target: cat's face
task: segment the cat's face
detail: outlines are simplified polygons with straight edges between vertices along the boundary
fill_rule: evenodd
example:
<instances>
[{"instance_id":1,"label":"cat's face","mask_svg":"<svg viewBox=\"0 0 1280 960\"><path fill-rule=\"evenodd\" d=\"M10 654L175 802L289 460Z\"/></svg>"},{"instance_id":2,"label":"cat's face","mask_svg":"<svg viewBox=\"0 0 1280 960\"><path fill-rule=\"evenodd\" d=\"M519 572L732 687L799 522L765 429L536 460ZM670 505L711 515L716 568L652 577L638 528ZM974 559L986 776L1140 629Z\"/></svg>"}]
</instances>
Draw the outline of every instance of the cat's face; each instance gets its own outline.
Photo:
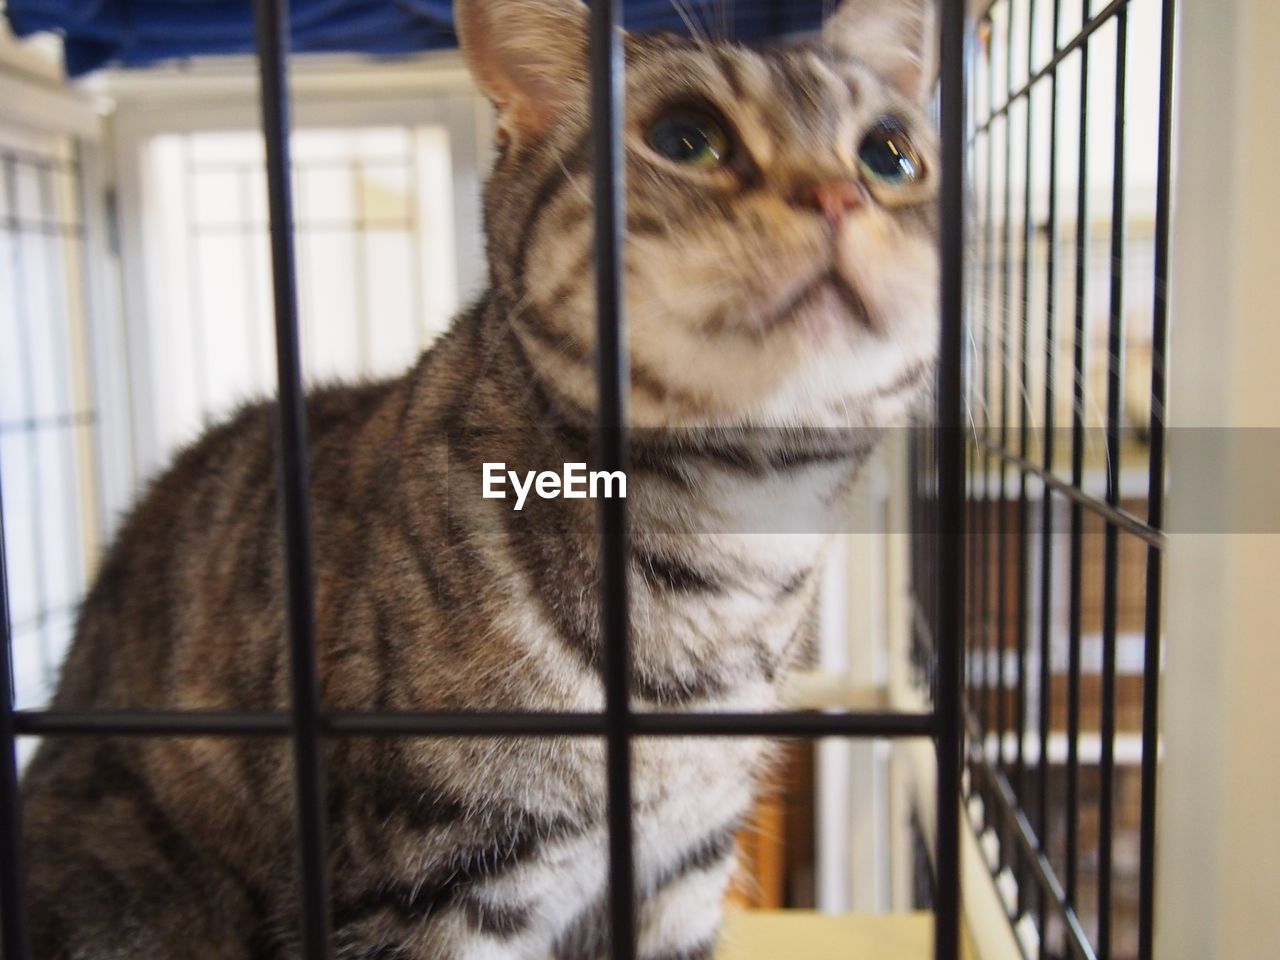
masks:
<instances>
[{"instance_id":1,"label":"cat's face","mask_svg":"<svg viewBox=\"0 0 1280 960\"><path fill-rule=\"evenodd\" d=\"M921 107L926 79L924 0L846 0L818 44L762 50L668 36L629 35L625 41L627 222L625 291L632 364L631 420L636 426L751 424L801 426L897 424L930 376L937 341L936 144ZM592 352L595 340L592 193L586 9L573 0L459 0L457 7L464 48L478 81L499 107L500 156L486 195L490 269L523 347L549 389L587 410L595 403Z\"/></svg>"}]
</instances>

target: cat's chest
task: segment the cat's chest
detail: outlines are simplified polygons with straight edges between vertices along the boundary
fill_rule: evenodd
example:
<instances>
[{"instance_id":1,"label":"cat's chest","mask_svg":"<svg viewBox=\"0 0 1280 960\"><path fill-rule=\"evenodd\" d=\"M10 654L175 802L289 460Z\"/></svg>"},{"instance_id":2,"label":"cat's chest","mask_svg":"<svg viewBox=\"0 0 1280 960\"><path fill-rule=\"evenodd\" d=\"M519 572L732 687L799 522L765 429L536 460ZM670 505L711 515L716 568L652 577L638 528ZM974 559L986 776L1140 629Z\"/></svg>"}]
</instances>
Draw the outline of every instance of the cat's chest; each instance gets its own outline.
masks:
<instances>
[{"instance_id":1,"label":"cat's chest","mask_svg":"<svg viewBox=\"0 0 1280 960\"><path fill-rule=\"evenodd\" d=\"M670 738L638 741L634 749L634 825L640 881L651 882L705 844L710 837L736 833L749 813L765 765L767 745L757 738L711 739Z\"/></svg>"}]
</instances>

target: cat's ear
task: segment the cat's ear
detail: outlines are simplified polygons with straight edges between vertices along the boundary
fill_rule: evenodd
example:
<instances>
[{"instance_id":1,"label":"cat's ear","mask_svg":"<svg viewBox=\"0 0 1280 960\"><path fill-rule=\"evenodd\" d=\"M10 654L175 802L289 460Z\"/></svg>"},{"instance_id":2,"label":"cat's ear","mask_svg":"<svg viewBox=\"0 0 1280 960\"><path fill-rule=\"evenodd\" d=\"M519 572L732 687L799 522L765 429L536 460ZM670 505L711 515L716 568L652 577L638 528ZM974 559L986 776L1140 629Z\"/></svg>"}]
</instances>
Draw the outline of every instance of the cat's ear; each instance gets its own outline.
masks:
<instances>
[{"instance_id":1,"label":"cat's ear","mask_svg":"<svg viewBox=\"0 0 1280 960\"><path fill-rule=\"evenodd\" d=\"M933 83L936 40L934 29L934 0L845 0L823 26L823 40L838 52L866 63L905 95L918 102L924 102Z\"/></svg>"},{"instance_id":2,"label":"cat's ear","mask_svg":"<svg viewBox=\"0 0 1280 960\"><path fill-rule=\"evenodd\" d=\"M460 47L477 85L497 108L500 129L513 138L538 137L565 103L586 89L588 75L589 37L588 8L578 0L455 0L454 13Z\"/></svg>"}]
</instances>

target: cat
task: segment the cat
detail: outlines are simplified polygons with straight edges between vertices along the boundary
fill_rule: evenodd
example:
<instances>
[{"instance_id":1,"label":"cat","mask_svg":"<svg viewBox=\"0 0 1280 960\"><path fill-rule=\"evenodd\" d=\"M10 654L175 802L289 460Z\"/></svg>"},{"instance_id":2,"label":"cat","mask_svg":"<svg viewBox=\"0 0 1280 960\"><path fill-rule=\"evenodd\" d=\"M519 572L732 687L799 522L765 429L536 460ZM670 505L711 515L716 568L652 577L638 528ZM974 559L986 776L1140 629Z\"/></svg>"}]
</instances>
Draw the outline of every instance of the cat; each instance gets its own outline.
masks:
<instances>
[{"instance_id":1,"label":"cat","mask_svg":"<svg viewBox=\"0 0 1280 960\"><path fill-rule=\"evenodd\" d=\"M791 500L831 510L880 428L900 423L929 386L937 342L936 143L927 121L929 0L846 0L812 42L754 47L700 37L636 34L625 37L627 212L625 286L630 338L632 694L636 710L765 711L779 708L779 686L806 654L828 533L766 530L762 505ZM587 9L576 0L457 0L455 14L465 61L497 111L497 158L483 201L491 286L405 376L387 383L320 390L309 397L320 689L326 710L597 711L603 707L595 502L532 498L521 512L479 495L484 462L537 471L592 460L594 310ZM325 741L334 949L338 960L595 960L607 956L604 745L589 738L351 738ZM42 743L24 779L29 931L36 960L298 957L292 779L287 742L252 738L52 738ZM54 708L287 709L289 682L271 407L250 406L182 453L128 516L84 602ZM713 956L741 827L771 754L763 739L638 739L633 750L639 960L695 960Z\"/></svg>"}]
</instances>

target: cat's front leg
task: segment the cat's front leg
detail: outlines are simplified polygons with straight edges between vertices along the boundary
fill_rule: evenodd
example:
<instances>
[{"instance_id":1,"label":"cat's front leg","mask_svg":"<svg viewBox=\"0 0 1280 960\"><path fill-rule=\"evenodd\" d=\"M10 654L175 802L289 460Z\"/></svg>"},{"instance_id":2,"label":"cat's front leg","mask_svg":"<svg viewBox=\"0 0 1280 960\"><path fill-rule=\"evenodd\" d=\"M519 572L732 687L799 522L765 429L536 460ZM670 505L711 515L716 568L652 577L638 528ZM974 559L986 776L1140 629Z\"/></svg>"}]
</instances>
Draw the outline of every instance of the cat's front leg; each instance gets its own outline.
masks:
<instances>
[{"instance_id":1,"label":"cat's front leg","mask_svg":"<svg viewBox=\"0 0 1280 960\"><path fill-rule=\"evenodd\" d=\"M545 960L556 941L587 906L602 899L606 872L599 854L605 840L598 829L547 843L529 858L499 865L497 853L467 872L460 869L441 886L423 885L396 892L395 888L376 890L358 899L360 908L334 911L348 921L336 930L339 960Z\"/></svg>"},{"instance_id":2,"label":"cat's front leg","mask_svg":"<svg viewBox=\"0 0 1280 960\"><path fill-rule=\"evenodd\" d=\"M700 856L688 859L652 884L639 898L637 914L638 937L637 960L710 960L714 956L724 912L724 900L736 866L736 844L709 846ZM579 919L559 940L549 960L609 960L609 921L606 907L603 900Z\"/></svg>"},{"instance_id":3,"label":"cat's front leg","mask_svg":"<svg viewBox=\"0 0 1280 960\"><path fill-rule=\"evenodd\" d=\"M736 844L718 850L712 855L686 862L677 873L663 879L659 886L641 901L638 919L638 960L710 960L714 956L723 919L725 897L736 866Z\"/></svg>"}]
</instances>

